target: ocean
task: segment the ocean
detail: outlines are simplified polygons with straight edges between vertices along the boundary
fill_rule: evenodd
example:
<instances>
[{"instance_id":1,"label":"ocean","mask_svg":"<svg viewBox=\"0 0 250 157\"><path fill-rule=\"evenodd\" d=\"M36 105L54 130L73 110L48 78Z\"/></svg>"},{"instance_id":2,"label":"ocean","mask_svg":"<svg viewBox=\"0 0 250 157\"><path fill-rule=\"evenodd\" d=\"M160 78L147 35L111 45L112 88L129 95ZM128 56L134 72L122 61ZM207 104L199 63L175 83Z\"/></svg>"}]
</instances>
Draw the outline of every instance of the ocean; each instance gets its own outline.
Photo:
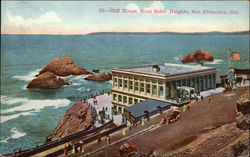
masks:
<instances>
[{"instance_id":1,"label":"ocean","mask_svg":"<svg viewBox=\"0 0 250 157\"><path fill-rule=\"evenodd\" d=\"M241 53L241 61L231 61L231 67L238 68L249 68L249 35L145 35L102 35L98 35L76 35L72 36L56 35L1 35L1 105L0 154L11 153L14 149L23 148L21 149L31 148L44 143L47 136L52 133L60 119L68 108L74 104L76 100L88 95L97 93L105 89L111 88L111 81L103 82L95 82L83 80L85 76L73 76L65 77L64 79L73 83L72 85L63 87L58 89L26 89L26 85L38 74L39 70L52 60L64 56L70 57L74 63L90 71L94 69L99 69L103 72L110 72L112 68L117 67L138 65L143 64L164 62L175 63L181 63L182 57L197 50L202 50L210 53L214 56L215 60L209 63L205 63L205 66L217 67L217 73L227 73L228 63L228 49L231 48L232 50Z\"/></svg>"}]
</instances>

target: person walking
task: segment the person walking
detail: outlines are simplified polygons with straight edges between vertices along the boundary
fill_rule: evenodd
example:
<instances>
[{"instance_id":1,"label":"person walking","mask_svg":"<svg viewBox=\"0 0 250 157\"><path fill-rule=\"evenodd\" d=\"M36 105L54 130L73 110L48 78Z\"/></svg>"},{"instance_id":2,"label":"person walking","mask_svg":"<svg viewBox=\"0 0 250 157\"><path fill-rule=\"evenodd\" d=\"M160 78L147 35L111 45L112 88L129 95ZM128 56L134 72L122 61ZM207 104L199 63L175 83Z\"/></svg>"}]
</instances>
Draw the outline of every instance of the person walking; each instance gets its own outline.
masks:
<instances>
[{"instance_id":1,"label":"person walking","mask_svg":"<svg viewBox=\"0 0 250 157\"><path fill-rule=\"evenodd\" d=\"M208 101L210 104L211 99L212 98L208 97Z\"/></svg>"},{"instance_id":2,"label":"person walking","mask_svg":"<svg viewBox=\"0 0 250 157\"><path fill-rule=\"evenodd\" d=\"M100 145L101 141L101 138L99 134L98 138L98 142Z\"/></svg>"},{"instance_id":3,"label":"person walking","mask_svg":"<svg viewBox=\"0 0 250 157\"><path fill-rule=\"evenodd\" d=\"M75 146L74 144L72 148L74 148L72 150L72 154L75 154L76 153Z\"/></svg>"},{"instance_id":4,"label":"person walking","mask_svg":"<svg viewBox=\"0 0 250 157\"><path fill-rule=\"evenodd\" d=\"M201 95L201 99L203 102L203 95Z\"/></svg>"},{"instance_id":5,"label":"person walking","mask_svg":"<svg viewBox=\"0 0 250 157\"><path fill-rule=\"evenodd\" d=\"M198 102L198 98L199 99L197 95L195 98L196 102Z\"/></svg>"},{"instance_id":6,"label":"person walking","mask_svg":"<svg viewBox=\"0 0 250 157\"><path fill-rule=\"evenodd\" d=\"M66 149L68 149L66 145L64 147L64 155L68 155L68 150Z\"/></svg>"}]
</instances>

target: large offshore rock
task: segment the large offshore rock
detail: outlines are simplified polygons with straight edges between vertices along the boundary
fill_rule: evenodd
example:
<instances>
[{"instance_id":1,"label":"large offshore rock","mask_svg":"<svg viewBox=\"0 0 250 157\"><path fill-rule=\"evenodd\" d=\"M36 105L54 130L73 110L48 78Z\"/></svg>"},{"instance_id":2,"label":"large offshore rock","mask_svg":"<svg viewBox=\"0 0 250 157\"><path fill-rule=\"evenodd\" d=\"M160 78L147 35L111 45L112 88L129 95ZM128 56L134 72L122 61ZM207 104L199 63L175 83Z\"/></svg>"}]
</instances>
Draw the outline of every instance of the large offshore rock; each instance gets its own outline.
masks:
<instances>
[{"instance_id":1,"label":"large offshore rock","mask_svg":"<svg viewBox=\"0 0 250 157\"><path fill-rule=\"evenodd\" d=\"M48 136L46 140L47 142L55 140L81 131L87 130L93 126L95 122L96 116L96 112L93 110L87 105L81 102L78 102L75 104L67 110L65 114L60 120L60 121L54 131L50 136Z\"/></svg>"},{"instance_id":2,"label":"large offshore rock","mask_svg":"<svg viewBox=\"0 0 250 157\"><path fill-rule=\"evenodd\" d=\"M59 88L65 85L70 85L70 83L66 82L61 78L57 76L51 72L47 72L43 73L36 78L31 81L27 86L27 88L37 88L50 89Z\"/></svg>"},{"instance_id":3,"label":"large offshore rock","mask_svg":"<svg viewBox=\"0 0 250 157\"><path fill-rule=\"evenodd\" d=\"M93 74L85 78L86 80L97 81L107 81L112 79L112 75L109 73L103 73L99 75L95 75Z\"/></svg>"},{"instance_id":4,"label":"large offshore rock","mask_svg":"<svg viewBox=\"0 0 250 157\"><path fill-rule=\"evenodd\" d=\"M83 68L82 68L75 64L73 62L69 57L66 56L62 57L63 58L53 60L44 67L39 73L39 75L43 73L48 71L54 73L55 75L62 76L77 75L86 74L90 74L90 72Z\"/></svg>"}]
</instances>

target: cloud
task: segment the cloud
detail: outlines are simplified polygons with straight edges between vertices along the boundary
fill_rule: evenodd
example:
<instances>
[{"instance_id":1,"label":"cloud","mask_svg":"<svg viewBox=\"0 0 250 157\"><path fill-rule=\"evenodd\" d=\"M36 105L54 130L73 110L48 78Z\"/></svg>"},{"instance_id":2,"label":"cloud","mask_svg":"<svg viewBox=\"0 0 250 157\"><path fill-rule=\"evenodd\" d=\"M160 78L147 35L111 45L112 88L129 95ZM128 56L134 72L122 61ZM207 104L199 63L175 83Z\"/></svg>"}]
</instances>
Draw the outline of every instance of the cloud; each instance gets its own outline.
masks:
<instances>
[{"instance_id":1,"label":"cloud","mask_svg":"<svg viewBox=\"0 0 250 157\"><path fill-rule=\"evenodd\" d=\"M150 7L146 7L145 10L164 10L165 6L164 5L161 1L156 1L152 2L149 6Z\"/></svg>"},{"instance_id":2,"label":"cloud","mask_svg":"<svg viewBox=\"0 0 250 157\"><path fill-rule=\"evenodd\" d=\"M61 22L61 20L57 14L57 13L53 11L49 11L37 18L23 18L22 16L14 15L10 12L7 13L7 17L8 23L12 25L19 26L27 27L32 26L43 25L53 23L57 23Z\"/></svg>"},{"instance_id":3,"label":"cloud","mask_svg":"<svg viewBox=\"0 0 250 157\"><path fill-rule=\"evenodd\" d=\"M127 5L126 8L126 9L131 10L140 10L138 6L139 5L133 4L135 3L131 3Z\"/></svg>"}]
</instances>

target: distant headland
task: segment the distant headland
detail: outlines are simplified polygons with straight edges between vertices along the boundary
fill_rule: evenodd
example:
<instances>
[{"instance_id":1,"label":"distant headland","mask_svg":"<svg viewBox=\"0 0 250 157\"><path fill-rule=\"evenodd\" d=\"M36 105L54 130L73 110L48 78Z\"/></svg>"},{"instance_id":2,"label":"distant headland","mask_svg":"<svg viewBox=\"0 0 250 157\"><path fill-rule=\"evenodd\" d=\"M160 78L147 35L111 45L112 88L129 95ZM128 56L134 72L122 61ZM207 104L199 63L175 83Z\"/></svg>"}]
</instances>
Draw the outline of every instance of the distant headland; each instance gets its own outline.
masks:
<instances>
[{"instance_id":1,"label":"distant headland","mask_svg":"<svg viewBox=\"0 0 250 157\"><path fill-rule=\"evenodd\" d=\"M86 35L152 35L156 34L161 35L179 35L177 34L184 35L248 35L250 34L250 30L246 31L230 32L229 32L211 31L213 32L193 32L189 33L191 32L186 33L180 32L100 32L90 33Z\"/></svg>"}]
</instances>

